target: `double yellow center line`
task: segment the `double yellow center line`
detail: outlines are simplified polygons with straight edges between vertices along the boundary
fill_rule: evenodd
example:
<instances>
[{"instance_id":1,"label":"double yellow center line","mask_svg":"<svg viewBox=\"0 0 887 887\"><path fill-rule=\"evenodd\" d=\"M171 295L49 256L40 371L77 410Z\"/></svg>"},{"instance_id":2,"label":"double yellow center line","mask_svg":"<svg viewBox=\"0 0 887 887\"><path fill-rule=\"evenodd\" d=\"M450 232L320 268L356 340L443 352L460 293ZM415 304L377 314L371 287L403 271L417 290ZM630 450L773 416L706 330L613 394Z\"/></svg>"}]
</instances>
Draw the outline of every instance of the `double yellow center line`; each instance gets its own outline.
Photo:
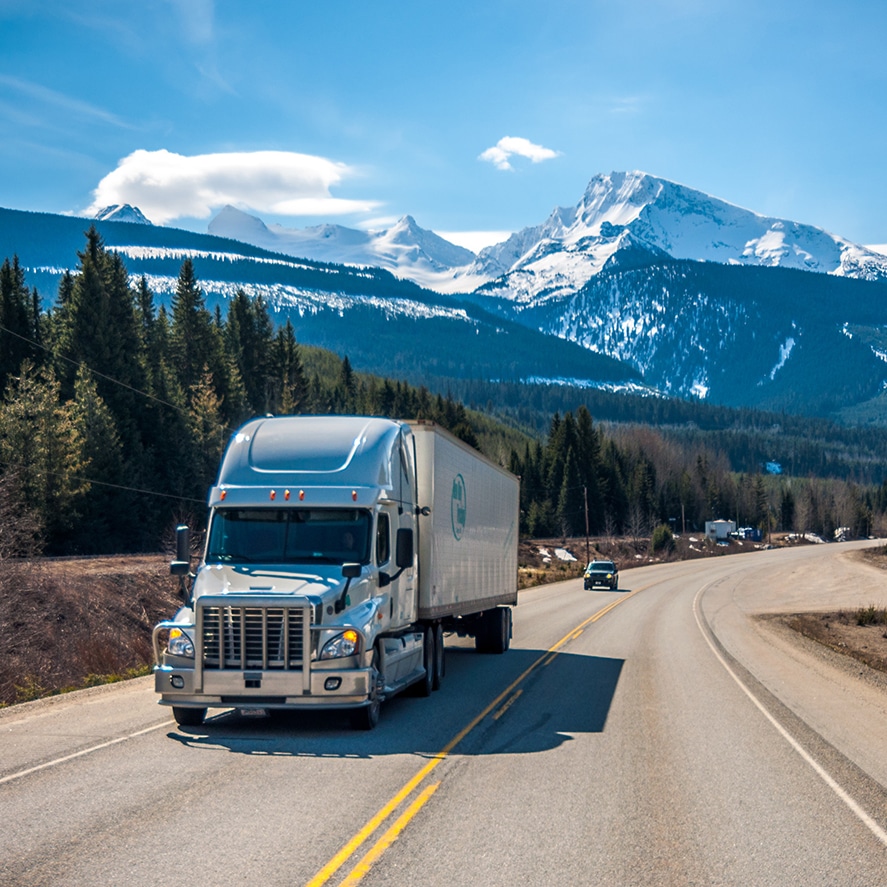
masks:
<instances>
[{"instance_id":1,"label":"double yellow center line","mask_svg":"<svg viewBox=\"0 0 887 887\"><path fill-rule=\"evenodd\" d=\"M495 718L501 717L516 701L523 691L517 689L537 668L550 664L566 644L579 637L587 626L601 619L616 607L648 586L643 586L617 599L575 627L545 652L460 731L413 776L339 851L308 883L305 887L323 887L349 859L382 825L447 757L460 742L492 712L496 711ZM360 881L374 863L394 841L440 786L438 782L427 786L394 823L361 859L338 887L352 887Z\"/></svg>"}]
</instances>

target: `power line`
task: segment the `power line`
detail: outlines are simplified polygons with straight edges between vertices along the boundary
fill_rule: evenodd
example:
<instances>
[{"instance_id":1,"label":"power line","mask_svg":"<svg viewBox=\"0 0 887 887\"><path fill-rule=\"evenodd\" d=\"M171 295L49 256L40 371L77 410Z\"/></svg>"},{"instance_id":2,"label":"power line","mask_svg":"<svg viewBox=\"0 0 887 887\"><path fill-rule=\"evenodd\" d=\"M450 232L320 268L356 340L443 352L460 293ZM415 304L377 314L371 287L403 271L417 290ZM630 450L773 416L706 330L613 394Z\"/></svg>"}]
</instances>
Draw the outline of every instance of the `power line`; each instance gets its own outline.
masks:
<instances>
[{"instance_id":1,"label":"power line","mask_svg":"<svg viewBox=\"0 0 887 887\"><path fill-rule=\"evenodd\" d=\"M180 407L98 371L83 362L79 362L64 355L59 354L41 343L15 332L0 324L0 332L4 332L16 338L44 351L54 358L66 361L79 369L84 369L92 374L162 405L170 408L186 418L190 418L188 412ZM83 477L73 477L72 479L92 485L106 487L150 496L166 498L204 505L206 500L125 486ZM231 430L226 426L219 426L227 433Z\"/></svg>"},{"instance_id":2,"label":"power line","mask_svg":"<svg viewBox=\"0 0 887 887\"><path fill-rule=\"evenodd\" d=\"M46 352L55 359L66 361L80 369L85 369L95 376L99 377L174 410L186 416L187 412L180 407L114 378L94 369L83 362L78 361L56 352L41 343L13 331L0 324L0 331L4 332Z\"/></svg>"},{"instance_id":3,"label":"power line","mask_svg":"<svg viewBox=\"0 0 887 887\"><path fill-rule=\"evenodd\" d=\"M71 476L72 480L79 481L93 485L101 486L123 491L158 497L169 498L178 501L190 502L202 505L206 504L206 499L198 499L187 496L160 492L131 487L102 481L90 480L92 479L76 476Z\"/></svg>"},{"instance_id":4,"label":"power line","mask_svg":"<svg viewBox=\"0 0 887 887\"><path fill-rule=\"evenodd\" d=\"M150 393L137 388L94 369L85 363L58 353L43 344L15 332L0 324L0 332L4 332L46 352L53 358L66 361L79 369L84 369L93 375L101 378L143 397L175 411L185 419L192 418L187 410L177 405L164 400ZM231 434L232 428L228 425L217 426L227 435Z\"/></svg>"}]
</instances>

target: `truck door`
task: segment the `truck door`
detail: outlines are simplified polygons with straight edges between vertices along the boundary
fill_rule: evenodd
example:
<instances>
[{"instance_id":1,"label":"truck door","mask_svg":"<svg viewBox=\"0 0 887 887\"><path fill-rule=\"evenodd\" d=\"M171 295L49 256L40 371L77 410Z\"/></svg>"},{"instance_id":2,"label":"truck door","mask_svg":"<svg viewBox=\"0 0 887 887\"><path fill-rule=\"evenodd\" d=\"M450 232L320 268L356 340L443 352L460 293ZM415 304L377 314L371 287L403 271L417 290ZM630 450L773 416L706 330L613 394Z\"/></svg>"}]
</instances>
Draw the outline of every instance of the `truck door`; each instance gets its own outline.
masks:
<instances>
[{"instance_id":1,"label":"truck door","mask_svg":"<svg viewBox=\"0 0 887 887\"><path fill-rule=\"evenodd\" d=\"M396 535L398 530L407 529L412 532L414 553L417 549L415 506L415 476L411 434L407 428L403 430L399 443L392 453L391 475L394 486L394 503L386 507L379 515L381 527L383 514L387 516L388 529L387 552L388 573L398 577L392 581L390 591L393 602L392 620L397 624L404 625L416 620L418 613L415 561L413 566L401 570L395 562ZM380 547L384 542L377 535L377 556L382 554Z\"/></svg>"},{"instance_id":2,"label":"truck door","mask_svg":"<svg viewBox=\"0 0 887 887\"><path fill-rule=\"evenodd\" d=\"M396 563L395 552L395 541L397 528L404 526L403 515L398 513L398 507L386 506L378 512L374 556L379 572L389 575L390 581L386 587L391 600L389 611L392 624L399 627L415 621L417 614L417 605L414 582L415 570L411 567L401 570Z\"/></svg>"}]
</instances>

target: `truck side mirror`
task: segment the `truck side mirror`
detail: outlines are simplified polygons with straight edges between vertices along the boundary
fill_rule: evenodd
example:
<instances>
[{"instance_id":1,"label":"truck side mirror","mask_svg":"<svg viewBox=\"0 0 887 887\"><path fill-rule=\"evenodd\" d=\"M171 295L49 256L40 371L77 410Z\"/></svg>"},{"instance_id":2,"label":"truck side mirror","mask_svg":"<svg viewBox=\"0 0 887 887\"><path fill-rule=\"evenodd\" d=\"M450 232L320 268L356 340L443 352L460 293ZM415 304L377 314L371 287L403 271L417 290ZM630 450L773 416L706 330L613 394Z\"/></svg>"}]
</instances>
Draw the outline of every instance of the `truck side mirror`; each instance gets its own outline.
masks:
<instances>
[{"instance_id":1,"label":"truck side mirror","mask_svg":"<svg viewBox=\"0 0 887 887\"><path fill-rule=\"evenodd\" d=\"M176 527L176 558L170 565L170 571L172 575L181 576L187 576L190 571L191 554L190 553L190 535L189 526L181 525Z\"/></svg>"},{"instance_id":2,"label":"truck side mirror","mask_svg":"<svg viewBox=\"0 0 887 887\"><path fill-rule=\"evenodd\" d=\"M411 528L398 528L396 536L396 551L395 558L396 566L402 570L412 566L414 557L413 532Z\"/></svg>"}]
</instances>

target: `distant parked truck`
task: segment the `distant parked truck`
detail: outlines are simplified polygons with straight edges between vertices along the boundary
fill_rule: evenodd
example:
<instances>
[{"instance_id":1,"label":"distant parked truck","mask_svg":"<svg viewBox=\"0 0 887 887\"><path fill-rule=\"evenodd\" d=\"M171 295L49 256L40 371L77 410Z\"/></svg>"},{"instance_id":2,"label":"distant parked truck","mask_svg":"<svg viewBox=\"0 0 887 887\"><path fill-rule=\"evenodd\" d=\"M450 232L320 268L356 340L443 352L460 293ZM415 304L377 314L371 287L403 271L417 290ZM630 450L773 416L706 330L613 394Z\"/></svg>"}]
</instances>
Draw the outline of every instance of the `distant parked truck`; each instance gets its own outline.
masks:
<instances>
[{"instance_id":1,"label":"distant parked truck","mask_svg":"<svg viewBox=\"0 0 887 887\"><path fill-rule=\"evenodd\" d=\"M705 536L712 541L719 542L729 542L730 534L736 532L736 522L729 520L719 519L721 520L706 521L705 526Z\"/></svg>"},{"instance_id":2,"label":"distant parked truck","mask_svg":"<svg viewBox=\"0 0 887 887\"><path fill-rule=\"evenodd\" d=\"M185 603L173 619L154 627L155 689L181 726L200 725L208 708L349 709L356 728L372 729L378 721L381 702L409 686L425 697L438 688L444 675L444 632L473 637L479 652L504 653L512 637L512 606L517 603L518 479L433 423L358 417L305 417L258 418L244 425L231 439L210 495L206 546L196 572L192 574L187 527L179 528L177 557L170 569L181 578Z\"/></svg>"}]
</instances>

